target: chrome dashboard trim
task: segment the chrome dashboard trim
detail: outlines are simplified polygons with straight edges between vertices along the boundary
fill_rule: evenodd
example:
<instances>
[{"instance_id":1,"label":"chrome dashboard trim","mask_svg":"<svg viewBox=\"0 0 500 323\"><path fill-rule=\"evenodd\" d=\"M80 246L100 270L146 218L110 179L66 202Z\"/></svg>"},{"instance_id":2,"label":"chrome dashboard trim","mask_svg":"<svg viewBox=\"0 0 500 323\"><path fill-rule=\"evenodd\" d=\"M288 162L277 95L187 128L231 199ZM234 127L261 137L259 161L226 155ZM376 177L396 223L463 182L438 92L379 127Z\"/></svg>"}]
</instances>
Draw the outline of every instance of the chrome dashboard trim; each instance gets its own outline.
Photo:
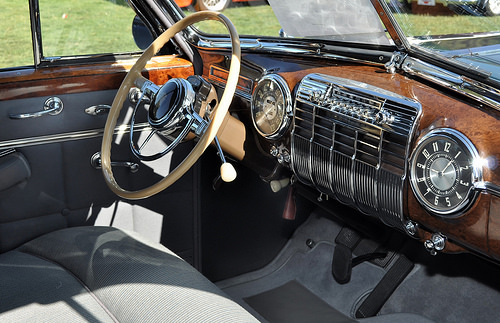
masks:
<instances>
[{"instance_id":1,"label":"chrome dashboard trim","mask_svg":"<svg viewBox=\"0 0 500 323\"><path fill-rule=\"evenodd\" d=\"M400 66L403 71L409 74L417 76L452 90L475 100L497 110L500 110L500 91L488 85L464 76L457 74L415 58L407 57Z\"/></svg>"},{"instance_id":2,"label":"chrome dashboard trim","mask_svg":"<svg viewBox=\"0 0 500 323\"><path fill-rule=\"evenodd\" d=\"M422 112L422 106L416 101L365 83L321 74L310 74L303 78L295 94L294 117L291 144L291 166L298 180L316 188L319 192L327 194L345 204L353 206L362 212L379 218L382 222L405 231L407 219L404 214L405 192L410 147Z\"/></svg>"},{"instance_id":3,"label":"chrome dashboard trim","mask_svg":"<svg viewBox=\"0 0 500 323\"><path fill-rule=\"evenodd\" d=\"M83 131L71 132L65 133L23 138L1 141L0 144L0 150L4 150L20 148L38 145L48 144L71 141L100 137L104 134L104 129L93 129ZM130 132L130 125L120 126L115 129L115 134L124 134ZM143 123L138 126L140 131L148 130L150 127L147 123Z\"/></svg>"},{"instance_id":4,"label":"chrome dashboard trim","mask_svg":"<svg viewBox=\"0 0 500 323\"><path fill-rule=\"evenodd\" d=\"M226 82L227 82L228 70L214 65L210 65L209 72L208 80L216 85L221 88L225 88ZM240 75L239 77L237 86L235 94L240 97L249 101L251 100L252 92L254 85L254 81L251 79Z\"/></svg>"},{"instance_id":5,"label":"chrome dashboard trim","mask_svg":"<svg viewBox=\"0 0 500 323\"><path fill-rule=\"evenodd\" d=\"M311 42L298 44L282 41L267 41L263 39L253 39L253 40L245 38L246 39L241 39L241 48L250 51L259 51L273 53L308 56L312 56L344 61L368 64L384 65L386 51L383 56L381 50L379 55L373 55L377 56L378 62L373 61L366 59L355 58L344 55L335 54L335 50L329 50L329 47L323 44ZM204 50L231 50L231 43L222 38L216 38L208 39L199 38L194 45ZM341 48L345 50L345 46Z\"/></svg>"},{"instance_id":6,"label":"chrome dashboard trim","mask_svg":"<svg viewBox=\"0 0 500 323\"><path fill-rule=\"evenodd\" d=\"M495 196L500 197L500 186L490 182L484 181L481 181L474 183L474 185L477 190L483 191L490 194Z\"/></svg>"}]
</instances>

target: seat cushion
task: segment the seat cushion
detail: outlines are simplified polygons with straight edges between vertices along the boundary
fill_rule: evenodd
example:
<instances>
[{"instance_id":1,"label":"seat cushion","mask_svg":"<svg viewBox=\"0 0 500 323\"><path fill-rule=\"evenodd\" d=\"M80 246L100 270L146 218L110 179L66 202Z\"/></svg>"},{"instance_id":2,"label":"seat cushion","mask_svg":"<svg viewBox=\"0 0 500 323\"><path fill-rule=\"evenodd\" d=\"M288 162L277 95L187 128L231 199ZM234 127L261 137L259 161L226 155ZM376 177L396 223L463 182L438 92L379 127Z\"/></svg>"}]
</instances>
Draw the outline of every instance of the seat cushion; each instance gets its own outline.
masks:
<instances>
[{"instance_id":1,"label":"seat cushion","mask_svg":"<svg viewBox=\"0 0 500 323\"><path fill-rule=\"evenodd\" d=\"M151 243L132 233L109 227L76 227L53 232L26 243L16 250L0 255L0 321L32 321L75 322L80 321L111 322L258 322L253 316L241 307L192 267L160 244Z\"/></svg>"},{"instance_id":2,"label":"seat cushion","mask_svg":"<svg viewBox=\"0 0 500 323\"><path fill-rule=\"evenodd\" d=\"M36 321L51 322L87 322L91 321L104 322L113 322L112 318L85 288L74 276L61 267L51 262L17 251L13 251L0 255L0 322L32 322Z\"/></svg>"}]
</instances>

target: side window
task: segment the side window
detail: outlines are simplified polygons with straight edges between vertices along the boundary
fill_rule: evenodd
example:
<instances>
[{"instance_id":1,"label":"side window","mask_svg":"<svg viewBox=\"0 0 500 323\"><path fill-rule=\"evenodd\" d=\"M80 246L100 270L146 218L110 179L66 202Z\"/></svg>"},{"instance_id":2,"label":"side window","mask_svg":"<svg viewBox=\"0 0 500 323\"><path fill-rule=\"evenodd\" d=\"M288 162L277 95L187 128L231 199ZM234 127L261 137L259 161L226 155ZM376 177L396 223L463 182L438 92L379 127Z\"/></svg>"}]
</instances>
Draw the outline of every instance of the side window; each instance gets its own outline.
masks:
<instances>
[{"instance_id":1,"label":"side window","mask_svg":"<svg viewBox=\"0 0 500 323\"><path fill-rule=\"evenodd\" d=\"M29 2L26 0L0 0L0 29L2 33L0 37L0 68L16 67L21 66L33 65L34 60L33 56L29 7Z\"/></svg>"},{"instance_id":2,"label":"side window","mask_svg":"<svg viewBox=\"0 0 500 323\"><path fill-rule=\"evenodd\" d=\"M139 49L134 41L132 33L132 24L135 14L128 5L126 0L56 0L39 0L42 41L42 52L44 58L101 54L137 52Z\"/></svg>"}]
</instances>

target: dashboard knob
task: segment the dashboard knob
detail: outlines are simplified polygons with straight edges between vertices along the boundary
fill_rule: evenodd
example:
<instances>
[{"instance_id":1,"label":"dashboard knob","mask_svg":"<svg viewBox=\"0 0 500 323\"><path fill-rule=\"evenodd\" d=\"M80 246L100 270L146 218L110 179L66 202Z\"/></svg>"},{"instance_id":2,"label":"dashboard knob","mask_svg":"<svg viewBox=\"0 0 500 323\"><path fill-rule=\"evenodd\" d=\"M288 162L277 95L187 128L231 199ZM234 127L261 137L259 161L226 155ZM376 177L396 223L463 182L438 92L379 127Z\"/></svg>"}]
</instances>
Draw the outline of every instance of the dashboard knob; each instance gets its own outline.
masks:
<instances>
[{"instance_id":1,"label":"dashboard knob","mask_svg":"<svg viewBox=\"0 0 500 323\"><path fill-rule=\"evenodd\" d=\"M424 242L424 246L430 253L433 256L437 254L437 251L441 251L445 248L446 242L446 237L439 233L435 233L431 236L432 237Z\"/></svg>"}]
</instances>

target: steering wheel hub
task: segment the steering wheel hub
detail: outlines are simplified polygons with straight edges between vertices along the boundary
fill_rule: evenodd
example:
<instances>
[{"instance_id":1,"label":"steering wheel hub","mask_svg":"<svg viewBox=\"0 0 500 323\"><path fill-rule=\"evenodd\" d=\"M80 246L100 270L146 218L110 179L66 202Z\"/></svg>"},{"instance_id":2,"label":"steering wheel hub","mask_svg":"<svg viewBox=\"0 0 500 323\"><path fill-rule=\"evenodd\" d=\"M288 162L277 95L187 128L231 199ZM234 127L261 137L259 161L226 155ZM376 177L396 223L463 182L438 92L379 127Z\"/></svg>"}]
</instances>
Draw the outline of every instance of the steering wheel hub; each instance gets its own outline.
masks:
<instances>
[{"instance_id":1,"label":"steering wheel hub","mask_svg":"<svg viewBox=\"0 0 500 323\"><path fill-rule=\"evenodd\" d=\"M172 79L162 86L153 99L150 108L149 106L148 121L152 127L158 129L172 129L185 126L186 121L185 114L192 112L192 107L195 97L195 93L190 83L184 79Z\"/></svg>"}]
</instances>

